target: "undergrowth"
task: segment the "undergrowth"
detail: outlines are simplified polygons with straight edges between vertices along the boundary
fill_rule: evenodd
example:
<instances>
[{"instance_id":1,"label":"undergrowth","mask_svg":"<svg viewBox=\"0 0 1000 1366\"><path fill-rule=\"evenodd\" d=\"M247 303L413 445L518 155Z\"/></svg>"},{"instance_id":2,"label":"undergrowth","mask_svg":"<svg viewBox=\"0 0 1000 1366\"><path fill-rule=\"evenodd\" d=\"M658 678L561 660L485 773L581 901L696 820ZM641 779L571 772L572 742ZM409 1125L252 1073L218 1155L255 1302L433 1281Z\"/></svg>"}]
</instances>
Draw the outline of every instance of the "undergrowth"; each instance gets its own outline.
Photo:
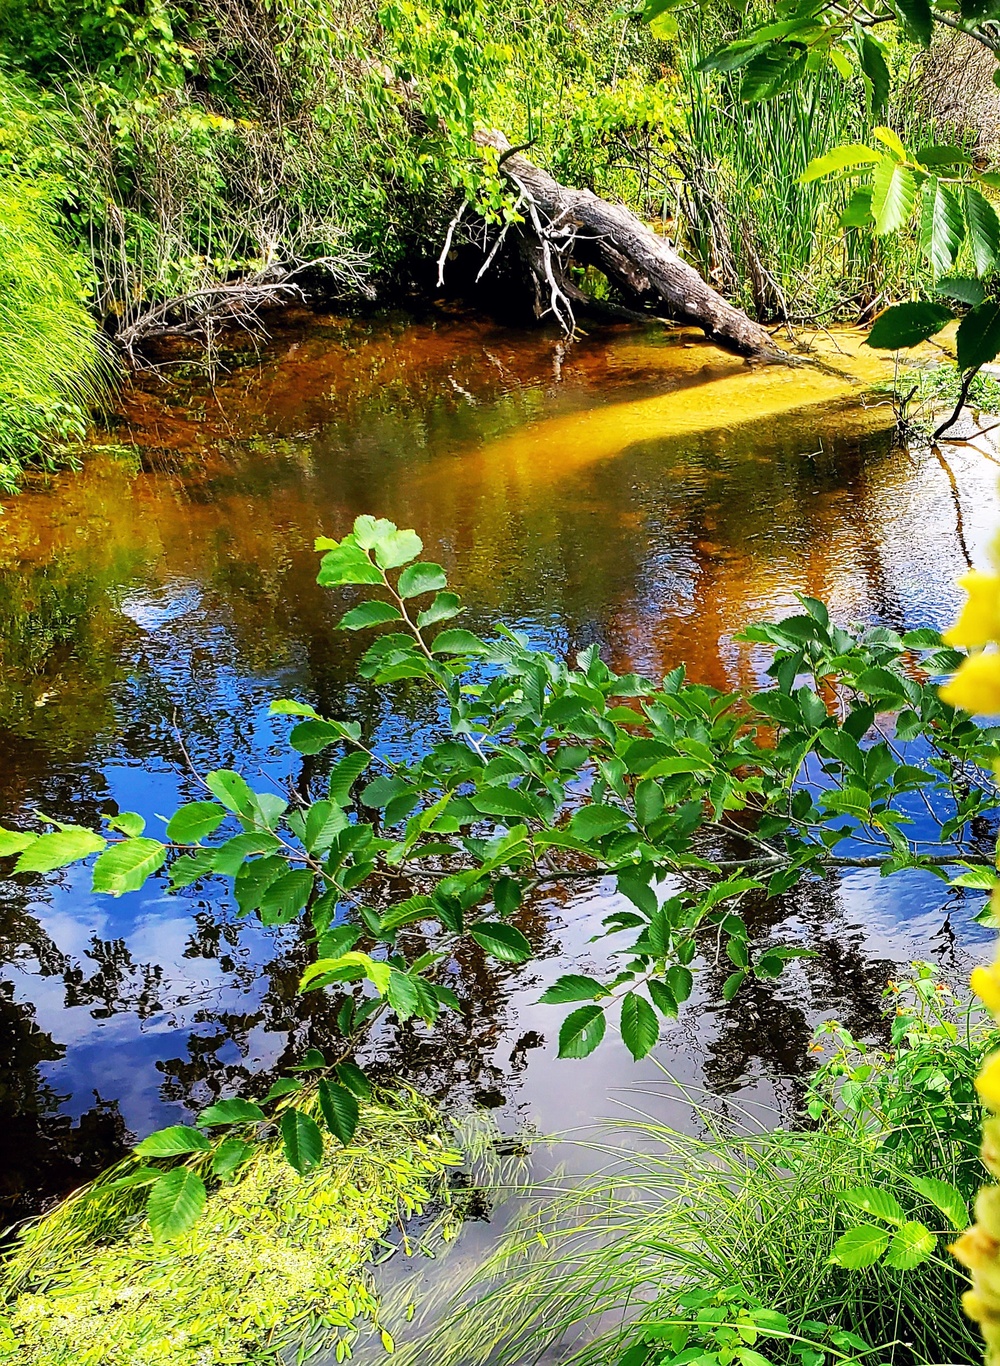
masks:
<instances>
[{"instance_id":1,"label":"undergrowth","mask_svg":"<svg viewBox=\"0 0 1000 1366\"><path fill-rule=\"evenodd\" d=\"M442 1139L434 1111L413 1093L365 1106L354 1142L330 1154L304 1178L289 1166L278 1141L258 1145L230 1180L217 1182L201 1222L175 1240L155 1242L141 1213L143 1189L126 1184L140 1162L132 1157L25 1229L0 1271L4 1318L0 1318L0 1359L25 1366L218 1366L224 1363L276 1363L326 1347L340 1361L364 1324L383 1336L383 1345L391 1349L367 1266L388 1229L426 1208L458 1156Z\"/></svg>"}]
</instances>

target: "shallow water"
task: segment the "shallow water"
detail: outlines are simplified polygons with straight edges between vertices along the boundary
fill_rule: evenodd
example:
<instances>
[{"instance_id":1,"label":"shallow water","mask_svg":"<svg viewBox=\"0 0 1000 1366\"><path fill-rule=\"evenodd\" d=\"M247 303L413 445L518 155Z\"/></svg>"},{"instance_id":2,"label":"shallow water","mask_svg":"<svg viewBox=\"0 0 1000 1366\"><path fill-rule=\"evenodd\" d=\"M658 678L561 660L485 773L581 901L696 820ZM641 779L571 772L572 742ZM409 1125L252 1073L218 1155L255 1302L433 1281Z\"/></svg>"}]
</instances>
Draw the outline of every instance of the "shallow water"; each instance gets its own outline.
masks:
<instances>
[{"instance_id":1,"label":"shallow water","mask_svg":"<svg viewBox=\"0 0 1000 1366\"><path fill-rule=\"evenodd\" d=\"M362 510L415 526L469 604L475 627L499 617L566 652L597 641L610 664L658 675L683 659L693 676L723 687L753 681L763 661L731 638L749 620L793 609L795 590L827 599L836 617L908 627L948 622L958 599L953 580L998 524L995 463L971 447L946 448L942 456L891 450L888 409L866 403L838 373L872 376L850 337L826 357L834 370L754 370L687 334L607 330L567 347L553 337L443 316L289 326L259 355L246 354L212 385L183 367L129 392L82 470L42 482L6 506L0 528L0 822L18 824L34 811L86 823L114 805L154 817L199 794L188 767L234 766L281 784L302 761L282 745L288 724L266 716L270 697L291 694L357 717L386 751L406 752L434 718L412 689L375 701L351 682L359 643L332 631L345 599L315 587L315 534L341 535ZM0 994L0 1199L8 1218L30 1211L120 1154L131 1139L260 1079L333 1034L321 996L295 996L306 949L293 929L266 931L237 919L226 900L154 889L113 900L91 896L86 872L4 881ZM543 957L521 969L464 959L459 992L471 1008L429 1037L418 1024L390 1043L393 1062L442 1101L492 1106L502 1126L564 1130L633 1106L672 1113L659 1064L717 1096L789 1107L814 1063L807 1047L815 1020L834 1014L860 1033L874 1029L884 980L913 957L934 958L953 979L989 936L971 921L982 898L912 874L885 882L863 871L800 889L759 910L756 933L803 934L819 955L725 1007L718 1002L719 969L704 964L694 1005L639 1069L610 1040L587 1062L556 1062L550 1049L561 1011L535 1005L542 984L597 952L587 940L607 901L600 891L532 906L523 923Z\"/></svg>"}]
</instances>

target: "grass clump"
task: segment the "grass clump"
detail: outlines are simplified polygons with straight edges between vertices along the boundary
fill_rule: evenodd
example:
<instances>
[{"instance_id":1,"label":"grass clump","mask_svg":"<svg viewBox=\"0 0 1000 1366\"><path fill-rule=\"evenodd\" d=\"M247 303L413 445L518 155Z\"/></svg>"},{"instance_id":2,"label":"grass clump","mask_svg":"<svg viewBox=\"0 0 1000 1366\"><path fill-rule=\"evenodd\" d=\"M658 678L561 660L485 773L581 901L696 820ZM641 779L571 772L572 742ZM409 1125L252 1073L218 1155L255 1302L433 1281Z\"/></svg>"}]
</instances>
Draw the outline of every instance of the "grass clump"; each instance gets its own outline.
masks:
<instances>
[{"instance_id":1,"label":"grass clump","mask_svg":"<svg viewBox=\"0 0 1000 1366\"><path fill-rule=\"evenodd\" d=\"M982 1350L959 1302L965 1279L946 1250L982 1177L976 1147L980 1113L973 1082L981 1057L998 1042L996 1029L955 1006L924 967L914 984L890 994L891 1034L888 1047L865 1046L835 1025L826 1034L834 1050L816 1078L800 1128L766 1131L724 1128L699 1110L706 1133L696 1137L642 1120L620 1126L621 1143L597 1144L605 1169L526 1213L434 1340L435 1366L502 1366L551 1359L580 1366L653 1366L697 1360L704 1366L757 1366L760 1357L776 1366L822 1366L823 1361L919 1363L974 1360ZM916 1226L924 1227L919 1255L902 1255L892 1237L917 1239ZM399 1354L398 1366L423 1361L427 1343L416 1343ZM858 1241L867 1242L868 1254L852 1253Z\"/></svg>"},{"instance_id":2,"label":"grass clump","mask_svg":"<svg viewBox=\"0 0 1000 1366\"><path fill-rule=\"evenodd\" d=\"M379 1306L366 1268L376 1245L393 1223L424 1210L458 1156L438 1135L434 1110L412 1093L388 1103L366 1105L353 1143L330 1153L304 1178L290 1167L278 1139L260 1144L231 1181L217 1185L199 1222L187 1233L168 1241L154 1242L142 1212L143 1192L116 1184L137 1165L132 1158L27 1228L2 1269L8 1348L4 1359L26 1366L212 1366L228 1363L276 1363L326 1346L342 1360L363 1321L379 1332Z\"/></svg>"},{"instance_id":3,"label":"grass clump","mask_svg":"<svg viewBox=\"0 0 1000 1366\"><path fill-rule=\"evenodd\" d=\"M94 324L86 306L80 259L66 249L57 231L50 190L19 177L0 177L0 490L14 490L26 465L54 466L58 459L58 443L82 439L89 421L88 408L97 401L101 385L101 365Z\"/></svg>"}]
</instances>

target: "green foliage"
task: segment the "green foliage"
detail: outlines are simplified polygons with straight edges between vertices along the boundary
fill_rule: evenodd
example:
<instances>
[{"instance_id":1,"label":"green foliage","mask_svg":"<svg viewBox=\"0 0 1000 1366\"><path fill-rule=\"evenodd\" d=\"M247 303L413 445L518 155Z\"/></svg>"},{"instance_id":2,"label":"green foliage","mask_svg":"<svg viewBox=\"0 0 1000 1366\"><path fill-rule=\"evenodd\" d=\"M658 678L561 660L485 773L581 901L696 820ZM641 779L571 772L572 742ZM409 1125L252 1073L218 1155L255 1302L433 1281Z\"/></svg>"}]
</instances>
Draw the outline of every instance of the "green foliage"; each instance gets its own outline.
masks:
<instances>
[{"instance_id":1,"label":"green foliage","mask_svg":"<svg viewBox=\"0 0 1000 1366\"><path fill-rule=\"evenodd\" d=\"M379 1237L401 1219L424 1211L433 1198L448 1208L445 1178L459 1158L442 1138L430 1106L409 1093L365 1105L354 1144L332 1148L302 1177L286 1163L280 1136L271 1128L267 1140L249 1146L227 1137L210 1160L200 1153L171 1170L161 1186L153 1229L136 1220L150 1177L137 1158L128 1160L20 1232L3 1265L0 1317L0 1359L22 1366L210 1366L237 1361L255 1366L325 1351L342 1361L362 1329L382 1334L383 1346L392 1346L380 1323L380 1307L366 1268ZM309 1087L297 1102L309 1116L318 1112L318 1089ZM196 1224L193 1217L202 1201L206 1216ZM224 1100L214 1110L247 1104Z\"/></svg>"},{"instance_id":2,"label":"green foliage","mask_svg":"<svg viewBox=\"0 0 1000 1366\"><path fill-rule=\"evenodd\" d=\"M66 248L56 227L55 185L8 175L0 167L0 491L14 489L26 464L50 466L58 462L60 443L83 438L89 421L88 407L98 399L101 370L94 326L86 308L82 262ZM3 142L3 77L0 73L0 154Z\"/></svg>"},{"instance_id":3,"label":"green foliage","mask_svg":"<svg viewBox=\"0 0 1000 1366\"><path fill-rule=\"evenodd\" d=\"M967 1205L981 1178L975 1160L980 1111L971 1082L977 1067L997 1042L997 1031L983 1013L958 1006L927 965L917 963L915 979L889 988L884 1009L892 1047L860 1046L834 1022L819 1032L820 1047L835 1046L813 1080L806 1114L791 1128L747 1132L698 1109L696 1126L708 1137L694 1138L654 1123L623 1124L620 1144L602 1135L600 1175L571 1179L554 1199L549 1188L519 1219L489 1263L463 1288L452 1318L434 1332L433 1351L439 1366L464 1366L486 1342L497 1366L573 1351L578 1366L685 1366L693 1361L718 1366L819 1366L828 1363L971 1361L977 1348L958 1301L961 1278L945 1248L967 1219ZM426 1359L429 1343L418 1340L401 1348L400 1366Z\"/></svg>"},{"instance_id":4,"label":"green foliage","mask_svg":"<svg viewBox=\"0 0 1000 1366\"><path fill-rule=\"evenodd\" d=\"M586 1058L615 1026L637 1059L656 1047L660 1017L673 1018L692 992L701 936L715 940L734 966L722 992L728 1001L750 980L768 981L811 950L804 943L753 943L740 907L742 900L780 895L800 881L839 867L921 870L957 885L992 877L993 851L980 844L979 819L994 803L986 772L996 735L940 701L933 679L962 659L926 629L902 637L882 627L851 634L831 623L823 603L802 597L802 613L742 635L770 651L773 686L744 697L686 682L680 667L660 682L611 672L591 647L571 666L502 626L490 640L438 620L420 627L420 603L440 598L443 573L420 563L421 538L383 519L362 516L342 541L321 538L320 584L353 590L397 613L362 656L358 674L369 687L421 686L439 700L440 724L419 755L393 762L367 746L360 723L322 718L309 704L278 699L271 710L292 720L289 743L316 763L314 788L296 800L251 788L239 773L219 769L203 779L216 801L187 804L168 820L165 841L149 837L135 812L109 817L103 834L70 825L45 833L0 830L16 873L44 872L92 857L94 891L134 891L164 866L175 889L219 878L232 889L240 911L271 925L306 919L317 955L300 978L302 991L334 991L345 1049L331 1062L317 1054L302 1065L323 1072L319 1118L340 1143L349 1142L366 1081L352 1054L374 1021L387 1015L432 1025L457 1003L442 970L460 941L513 966L531 959L533 945L514 919L540 886L612 878L629 907L606 916L602 933L614 937L616 966L603 981L569 974L546 991L546 1002L574 1005L559 1029L562 1057ZM320 1126L288 1101L302 1083L289 1077L272 1088L287 1157L303 1173L321 1160ZM221 1126L219 1113L194 1128L169 1129L144 1141L140 1155L158 1160L197 1150L213 1161ZM926 799L936 816L937 840L909 838L910 804ZM258 1111L252 1107L231 1119L245 1142L261 1130ZM358 605L341 618L341 629L355 629ZM149 1210L158 1209L163 1187L153 1186ZM883 729L895 713L895 738Z\"/></svg>"}]
</instances>

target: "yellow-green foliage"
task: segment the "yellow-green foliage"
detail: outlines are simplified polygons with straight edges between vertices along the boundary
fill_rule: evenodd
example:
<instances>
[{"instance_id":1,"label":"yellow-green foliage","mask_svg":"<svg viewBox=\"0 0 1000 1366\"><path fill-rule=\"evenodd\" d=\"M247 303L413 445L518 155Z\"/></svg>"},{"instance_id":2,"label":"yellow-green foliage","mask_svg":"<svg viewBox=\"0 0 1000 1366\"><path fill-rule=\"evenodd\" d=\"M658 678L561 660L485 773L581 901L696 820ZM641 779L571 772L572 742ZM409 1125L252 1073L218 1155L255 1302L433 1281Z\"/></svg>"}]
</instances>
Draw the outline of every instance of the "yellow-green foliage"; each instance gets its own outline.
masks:
<instances>
[{"instance_id":1,"label":"yellow-green foliage","mask_svg":"<svg viewBox=\"0 0 1000 1366\"><path fill-rule=\"evenodd\" d=\"M85 306L79 260L65 248L54 229L47 189L20 177L0 174L0 488L13 488L24 462L46 458L48 439L82 438L86 431L88 405L97 398L99 359L94 323Z\"/></svg>"},{"instance_id":2,"label":"yellow-green foliage","mask_svg":"<svg viewBox=\"0 0 1000 1366\"><path fill-rule=\"evenodd\" d=\"M278 1141L262 1144L232 1182L213 1191L203 1216L190 1232L173 1241L154 1243L140 1211L143 1195L121 1189L101 1195L99 1190L134 1165L131 1161L105 1175L94 1193L77 1195L27 1229L3 1271L8 1333L0 1341L0 1359L24 1366L213 1366L280 1361L283 1352L322 1341L342 1358L360 1319L378 1329L378 1306L366 1267L374 1244L396 1220L424 1209L445 1170L459 1160L435 1132L433 1111L414 1095L399 1102L365 1107L355 1140L349 1147L329 1149L321 1165L302 1178L287 1163Z\"/></svg>"}]
</instances>

